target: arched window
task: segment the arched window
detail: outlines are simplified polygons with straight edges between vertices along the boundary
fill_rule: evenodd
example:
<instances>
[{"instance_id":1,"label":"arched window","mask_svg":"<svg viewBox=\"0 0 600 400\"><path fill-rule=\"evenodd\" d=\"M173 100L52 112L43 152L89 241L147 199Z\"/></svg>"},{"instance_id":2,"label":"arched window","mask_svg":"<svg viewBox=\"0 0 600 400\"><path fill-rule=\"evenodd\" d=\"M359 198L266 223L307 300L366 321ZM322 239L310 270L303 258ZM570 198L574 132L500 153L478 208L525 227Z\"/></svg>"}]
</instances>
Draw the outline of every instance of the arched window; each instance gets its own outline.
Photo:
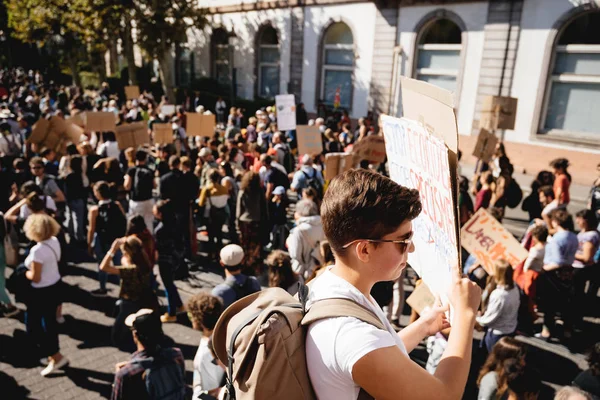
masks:
<instances>
[{"instance_id":1,"label":"arched window","mask_svg":"<svg viewBox=\"0 0 600 400\"><path fill-rule=\"evenodd\" d=\"M280 64L280 54L278 37L275 29L271 26L267 26L259 32L258 49L258 92L260 97L269 98L273 98L279 94Z\"/></svg>"},{"instance_id":2,"label":"arched window","mask_svg":"<svg viewBox=\"0 0 600 400\"><path fill-rule=\"evenodd\" d=\"M457 78L460 71L462 43L461 39L462 33L458 25L449 19L443 18L436 19L425 25L421 31L417 45L416 67L416 71L415 75L416 79L425 81L456 93L457 87Z\"/></svg>"},{"instance_id":3,"label":"arched window","mask_svg":"<svg viewBox=\"0 0 600 400\"><path fill-rule=\"evenodd\" d=\"M600 104L600 12L595 12L582 15L571 21L559 35L555 45L552 69L549 78L546 94L546 105L544 114L542 131L566 131L600 135L600 113L598 113L598 104Z\"/></svg>"},{"instance_id":4,"label":"arched window","mask_svg":"<svg viewBox=\"0 0 600 400\"><path fill-rule=\"evenodd\" d=\"M211 39L212 74L212 77L220 83L224 85L229 85L230 81L230 52L227 31L221 28L219 28L213 31Z\"/></svg>"},{"instance_id":5,"label":"arched window","mask_svg":"<svg viewBox=\"0 0 600 400\"><path fill-rule=\"evenodd\" d=\"M322 65L321 87L320 91L322 100L328 105L334 105L336 98L336 93L339 89L340 96L339 97L340 103L339 107L347 109L351 108L351 102L353 82L354 57L353 36L349 27L345 23L339 22L333 24L328 27L324 35L323 42Z\"/></svg>"}]
</instances>

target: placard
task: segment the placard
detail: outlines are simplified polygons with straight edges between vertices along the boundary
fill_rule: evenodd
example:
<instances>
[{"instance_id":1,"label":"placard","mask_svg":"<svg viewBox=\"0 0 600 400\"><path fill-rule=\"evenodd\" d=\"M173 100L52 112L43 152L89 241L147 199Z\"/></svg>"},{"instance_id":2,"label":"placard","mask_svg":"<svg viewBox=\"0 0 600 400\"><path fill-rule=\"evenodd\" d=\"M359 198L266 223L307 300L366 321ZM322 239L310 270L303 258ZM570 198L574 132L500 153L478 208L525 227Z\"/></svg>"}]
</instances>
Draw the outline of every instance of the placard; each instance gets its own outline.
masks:
<instances>
[{"instance_id":1,"label":"placard","mask_svg":"<svg viewBox=\"0 0 600 400\"><path fill-rule=\"evenodd\" d=\"M296 128L296 109L295 98L293 94L284 94L275 96L276 105L277 113L277 126L280 131L295 130Z\"/></svg>"},{"instance_id":2,"label":"placard","mask_svg":"<svg viewBox=\"0 0 600 400\"><path fill-rule=\"evenodd\" d=\"M522 247L518 240L509 232L505 229L503 225L499 222L484 209L480 208L463 227L461 230L461 236L462 246L468 251L476 257L478 261L488 274L492 274L494 269L494 263L499 259L505 259L514 269L528 257L528 251Z\"/></svg>"},{"instance_id":3,"label":"placard","mask_svg":"<svg viewBox=\"0 0 600 400\"><path fill-rule=\"evenodd\" d=\"M386 151L385 140L383 136L375 135L369 135L354 144L352 148L352 151L357 161L367 160L372 163L377 164L384 162L386 158Z\"/></svg>"},{"instance_id":4,"label":"placard","mask_svg":"<svg viewBox=\"0 0 600 400\"><path fill-rule=\"evenodd\" d=\"M169 144L173 143L173 131L171 123L154 123L152 126L154 137L154 144Z\"/></svg>"},{"instance_id":5,"label":"placard","mask_svg":"<svg viewBox=\"0 0 600 400\"><path fill-rule=\"evenodd\" d=\"M401 78L403 119L381 116L381 124L384 135L391 179L401 185L419 190L422 206L422 213L411 222L414 234L415 251L408 254L408 262L428 286L433 293L439 295L443 301L447 302L447 293L453 279L452 266L460 262L457 193L457 166L458 134L452 93L428 83L407 78Z\"/></svg>"},{"instance_id":6,"label":"placard","mask_svg":"<svg viewBox=\"0 0 600 400\"><path fill-rule=\"evenodd\" d=\"M48 132L50 124L48 120L44 118L41 118L33 125L31 134L27 140L30 143L38 144L42 142L45 138Z\"/></svg>"},{"instance_id":7,"label":"placard","mask_svg":"<svg viewBox=\"0 0 600 400\"><path fill-rule=\"evenodd\" d=\"M482 110L480 120L480 127L491 131L498 129L514 129L516 118L518 99L509 97L491 96L486 96L483 101Z\"/></svg>"},{"instance_id":8,"label":"placard","mask_svg":"<svg viewBox=\"0 0 600 400\"><path fill-rule=\"evenodd\" d=\"M482 128L479 133L475 147L473 151L472 155L484 162L490 162L495 152L496 146L499 140L496 135Z\"/></svg>"},{"instance_id":9,"label":"placard","mask_svg":"<svg viewBox=\"0 0 600 400\"><path fill-rule=\"evenodd\" d=\"M82 141L82 137L83 135L85 141L85 138L84 129L77 125L70 122L70 120L69 120L66 127L65 134L70 141L74 144L78 144Z\"/></svg>"},{"instance_id":10,"label":"placard","mask_svg":"<svg viewBox=\"0 0 600 400\"><path fill-rule=\"evenodd\" d=\"M115 133L118 145L120 150L124 150L130 147L137 148L137 147L149 142L149 138L147 132L147 127L145 121L133 122L135 123L121 125L116 128Z\"/></svg>"},{"instance_id":11,"label":"placard","mask_svg":"<svg viewBox=\"0 0 600 400\"><path fill-rule=\"evenodd\" d=\"M186 113L186 127L187 125L186 134L189 136L196 136L211 137L214 135L216 123L216 119L214 114Z\"/></svg>"},{"instance_id":12,"label":"placard","mask_svg":"<svg viewBox=\"0 0 600 400\"><path fill-rule=\"evenodd\" d=\"M318 127L314 126L302 125L298 125L296 128L296 135L298 146L298 154L301 156L308 154L312 156L319 154L323 152L323 147L322 136L320 132Z\"/></svg>"},{"instance_id":13,"label":"placard","mask_svg":"<svg viewBox=\"0 0 600 400\"><path fill-rule=\"evenodd\" d=\"M417 285L411 295L406 299L406 303L416 312L419 314L422 314L423 310L428 307L433 307L435 301L435 297L425 282L421 280L421 283Z\"/></svg>"},{"instance_id":14,"label":"placard","mask_svg":"<svg viewBox=\"0 0 600 400\"><path fill-rule=\"evenodd\" d=\"M354 156L348 153L327 153L325 156L325 163L324 178L329 181L336 176L345 172L353 168L354 164L353 162Z\"/></svg>"},{"instance_id":15,"label":"placard","mask_svg":"<svg viewBox=\"0 0 600 400\"><path fill-rule=\"evenodd\" d=\"M127 100L138 99L140 95L140 93L139 86L135 85L131 85L133 86L125 86L125 90L126 98Z\"/></svg>"},{"instance_id":16,"label":"placard","mask_svg":"<svg viewBox=\"0 0 600 400\"><path fill-rule=\"evenodd\" d=\"M168 104L164 104L160 107L160 111L165 117L175 114L175 105Z\"/></svg>"},{"instance_id":17,"label":"placard","mask_svg":"<svg viewBox=\"0 0 600 400\"><path fill-rule=\"evenodd\" d=\"M110 131L114 132L116 128L116 117L114 113L110 112L86 112L85 117L86 127L88 131L101 132L105 132Z\"/></svg>"}]
</instances>

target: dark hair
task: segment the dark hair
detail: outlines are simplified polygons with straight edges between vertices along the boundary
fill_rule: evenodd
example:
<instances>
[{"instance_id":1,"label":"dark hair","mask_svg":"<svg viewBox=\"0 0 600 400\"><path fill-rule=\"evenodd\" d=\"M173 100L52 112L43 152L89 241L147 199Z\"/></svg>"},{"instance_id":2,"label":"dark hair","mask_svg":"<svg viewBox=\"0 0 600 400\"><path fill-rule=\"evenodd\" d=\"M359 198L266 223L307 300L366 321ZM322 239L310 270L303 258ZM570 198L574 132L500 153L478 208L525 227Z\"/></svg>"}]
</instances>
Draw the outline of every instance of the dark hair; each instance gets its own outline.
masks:
<instances>
[{"instance_id":1,"label":"dark hair","mask_svg":"<svg viewBox=\"0 0 600 400\"><path fill-rule=\"evenodd\" d=\"M222 177L218 170L215 167L208 172L208 177L211 183L212 182L214 184L219 183Z\"/></svg>"},{"instance_id":2,"label":"dark hair","mask_svg":"<svg viewBox=\"0 0 600 400\"><path fill-rule=\"evenodd\" d=\"M225 173L226 176L234 178L233 177L234 175L233 170L230 163L226 161L222 161L220 164L220 168L221 167L224 169Z\"/></svg>"},{"instance_id":3,"label":"dark hair","mask_svg":"<svg viewBox=\"0 0 600 400\"><path fill-rule=\"evenodd\" d=\"M531 231L531 233L532 237L536 238L539 242L544 243L546 242L548 235L548 230L546 226L540 225L536 225Z\"/></svg>"},{"instance_id":4,"label":"dark hair","mask_svg":"<svg viewBox=\"0 0 600 400\"><path fill-rule=\"evenodd\" d=\"M23 184L20 189L20 194L25 197L29 194L35 191L38 195L42 195L42 191L40 187L33 181L28 181L24 183Z\"/></svg>"},{"instance_id":5,"label":"dark hair","mask_svg":"<svg viewBox=\"0 0 600 400\"><path fill-rule=\"evenodd\" d=\"M103 133L103 138L105 142L112 142L116 141L116 137L114 132L110 131L107 131Z\"/></svg>"},{"instance_id":6,"label":"dark hair","mask_svg":"<svg viewBox=\"0 0 600 400\"><path fill-rule=\"evenodd\" d=\"M127 225L126 234L127 236L134 235L138 235L148 228L142 215L137 214L128 219Z\"/></svg>"},{"instance_id":7,"label":"dark hair","mask_svg":"<svg viewBox=\"0 0 600 400\"><path fill-rule=\"evenodd\" d=\"M536 395L541 391L542 385L541 376L538 370L528 365L523 366L522 361L517 359L508 359L505 363L503 368L506 379L508 390L516 395L517 399L528 399L527 395L533 394Z\"/></svg>"},{"instance_id":8,"label":"dark hair","mask_svg":"<svg viewBox=\"0 0 600 400\"><path fill-rule=\"evenodd\" d=\"M48 155L52 152L54 151L50 148L46 148L48 147L44 148L43 148L40 153L42 157L46 157Z\"/></svg>"},{"instance_id":9,"label":"dark hair","mask_svg":"<svg viewBox=\"0 0 600 400\"><path fill-rule=\"evenodd\" d=\"M269 287L279 287L286 290L297 281L298 283L298 275L292 270L291 261L289 254L281 250L274 250L269 255L265 261L269 271L268 273L269 279Z\"/></svg>"},{"instance_id":10,"label":"dark hair","mask_svg":"<svg viewBox=\"0 0 600 400\"><path fill-rule=\"evenodd\" d=\"M105 181L98 181L94 186L94 188L98 193L102 199L110 199L111 197L111 192L110 185Z\"/></svg>"},{"instance_id":11,"label":"dark hair","mask_svg":"<svg viewBox=\"0 0 600 400\"><path fill-rule=\"evenodd\" d=\"M67 154L72 156L80 154L78 152L77 146L75 144L71 143L66 148L66 150Z\"/></svg>"},{"instance_id":12,"label":"dark hair","mask_svg":"<svg viewBox=\"0 0 600 400\"><path fill-rule=\"evenodd\" d=\"M331 182L322 202L321 213L324 232L333 250L336 255L342 255L346 252L342 247L353 240L361 238L378 239L396 230L403 222L412 220L420 214L422 208L418 191L401 186L383 175L367 170L358 169L348 171L335 177Z\"/></svg>"},{"instance_id":13,"label":"dark hair","mask_svg":"<svg viewBox=\"0 0 600 400\"><path fill-rule=\"evenodd\" d=\"M570 231L574 231L574 225L572 217L566 210L562 209L554 209L549 216L551 220L556 222L562 228Z\"/></svg>"},{"instance_id":14,"label":"dark hair","mask_svg":"<svg viewBox=\"0 0 600 400\"><path fill-rule=\"evenodd\" d=\"M504 366L508 360L516 359L521 361L525 359L527 349L526 345L511 337L504 337L496 343L480 371L477 383L479 386L483 377L490 372L496 372L497 374L498 389L497 394L500 397L507 391L507 377L505 373Z\"/></svg>"},{"instance_id":15,"label":"dark hair","mask_svg":"<svg viewBox=\"0 0 600 400\"><path fill-rule=\"evenodd\" d=\"M208 293L199 293L189 299L187 305L187 309L191 314L194 320L200 324L203 327L209 330L213 330L223 310L223 304L219 298Z\"/></svg>"},{"instance_id":16,"label":"dark hair","mask_svg":"<svg viewBox=\"0 0 600 400\"><path fill-rule=\"evenodd\" d=\"M551 167L557 169L562 169L567 177L569 181L573 181L571 176L567 171L567 169L570 165L569 161L565 158L558 158L551 161L550 164Z\"/></svg>"},{"instance_id":17,"label":"dark hair","mask_svg":"<svg viewBox=\"0 0 600 400\"><path fill-rule=\"evenodd\" d=\"M552 187L553 186L545 185L547 186L543 186L538 189L538 193L542 193L547 197L554 199L555 195L554 196L554 191Z\"/></svg>"},{"instance_id":18,"label":"dark hair","mask_svg":"<svg viewBox=\"0 0 600 400\"><path fill-rule=\"evenodd\" d=\"M26 168L27 166L27 164L23 158L16 158L13 162L13 167L16 169L22 170Z\"/></svg>"},{"instance_id":19,"label":"dark hair","mask_svg":"<svg viewBox=\"0 0 600 400\"><path fill-rule=\"evenodd\" d=\"M145 162L147 159L147 155L148 155L146 151L141 149L137 149L135 153L135 160L139 162Z\"/></svg>"},{"instance_id":20,"label":"dark hair","mask_svg":"<svg viewBox=\"0 0 600 400\"><path fill-rule=\"evenodd\" d=\"M45 210L46 206L45 201L39 194L34 191L28 194L26 198L26 203L30 210L34 213L36 213Z\"/></svg>"},{"instance_id":21,"label":"dark hair","mask_svg":"<svg viewBox=\"0 0 600 400\"><path fill-rule=\"evenodd\" d=\"M464 176L460 176L459 179L459 190L462 191L468 191L469 187L469 182L468 178Z\"/></svg>"},{"instance_id":22,"label":"dark hair","mask_svg":"<svg viewBox=\"0 0 600 400\"><path fill-rule=\"evenodd\" d=\"M169 158L169 167L174 168L179 168L180 164L180 158L176 155L174 155Z\"/></svg>"},{"instance_id":23,"label":"dark hair","mask_svg":"<svg viewBox=\"0 0 600 400\"><path fill-rule=\"evenodd\" d=\"M600 342L597 342L592 348L587 357L587 361L590 369L593 375L597 377L600 376Z\"/></svg>"},{"instance_id":24,"label":"dark hair","mask_svg":"<svg viewBox=\"0 0 600 400\"><path fill-rule=\"evenodd\" d=\"M75 155L71 157L70 162L70 168L73 172L77 174L81 174L83 170L83 159L80 155Z\"/></svg>"},{"instance_id":25,"label":"dark hair","mask_svg":"<svg viewBox=\"0 0 600 400\"><path fill-rule=\"evenodd\" d=\"M585 209L581 210L576 213L576 217L581 218L585 221L587 226L587 230L594 230L596 229L598 225L598 221L595 212L589 209Z\"/></svg>"},{"instance_id":26,"label":"dark hair","mask_svg":"<svg viewBox=\"0 0 600 400\"><path fill-rule=\"evenodd\" d=\"M320 242L320 251L322 258L323 256L324 265L330 265L335 263L335 257L333 253L330 245L328 241L324 240Z\"/></svg>"},{"instance_id":27,"label":"dark hair","mask_svg":"<svg viewBox=\"0 0 600 400\"><path fill-rule=\"evenodd\" d=\"M272 157L269 155L263 155L261 156L261 160L266 166L270 166L272 162Z\"/></svg>"},{"instance_id":28,"label":"dark hair","mask_svg":"<svg viewBox=\"0 0 600 400\"><path fill-rule=\"evenodd\" d=\"M162 215L163 221L165 221L170 220L170 219L172 212L172 206L170 200L166 199L161 199L156 202L155 207L156 207L158 212Z\"/></svg>"},{"instance_id":29,"label":"dark hair","mask_svg":"<svg viewBox=\"0 0 600 400\"><path fill-rule=\"evenodd\" d=\"M253 171L247 171L243 176L241 182L240 189L246 192L250 192L257 193L261 190L260 182L260 178L258 174Z\"/></svg>"}]
</instances>

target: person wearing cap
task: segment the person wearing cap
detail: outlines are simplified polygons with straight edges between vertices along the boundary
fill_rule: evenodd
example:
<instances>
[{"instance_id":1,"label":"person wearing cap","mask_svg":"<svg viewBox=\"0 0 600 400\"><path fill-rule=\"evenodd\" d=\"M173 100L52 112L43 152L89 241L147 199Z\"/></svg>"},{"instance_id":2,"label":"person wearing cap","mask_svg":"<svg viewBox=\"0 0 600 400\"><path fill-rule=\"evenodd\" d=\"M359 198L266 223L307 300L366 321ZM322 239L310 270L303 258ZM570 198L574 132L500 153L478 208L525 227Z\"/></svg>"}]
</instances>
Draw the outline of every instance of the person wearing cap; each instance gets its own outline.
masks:
<instances>
[{"instance_id":1,"label":"person wearing cap","mask_svg":"<svg viewBox=\"0 0 600 400\"><path fill-rule=\"evenodd\" d=\"M321 171L317 170L313 165L313 159L309 154L304 154L301 159L302 166L298 171L294 173L291 185L291 189L296 192L301 193L303 189L307 188L309 185L309 179L316 179L320 183L321 187L324 187L324 180ZM323 195L323 193L319 193L319 197Z\"/></svg>"},{"instance_id":2,"label":"person wearing cap","mask_svg":"<svg viewBox=\"0 0 600 400\"><path fill-rule=\"evenodd\" d=\"M158 313L150 309L144 308L130 315L125 320L125 325L131 329L133 338L138 350L133 353L129 361L117 363L115 367L115 376L110 400L142 399L151 398L165 398L167 394L169 399L184 399L186 390L185 377L185 363L182 352L179 348L163 346L165 339ZM148 387L152 387L153 393L148 393Z\"/></svg>"},{"instance_id":3,"label":"person wearing cap","mask_svg":"<svg viewBox=\"0 0 600 400\"><path fill-rule=\"evenodd\" d=\"M219 297L223 301L224 309L236 301L250 294L260 291L261 287L256 277L244 275L241 270L243 266L242 262L244 258L244 251L239 245L231 244L224 247L220 253L220 263L225 269L225 282L218 285L212 290L212 295Z\"/></svg>"},{"instance_id":4,"label":"person wearing cap","mask_svg":"<svg viewBox=\"0 0 600 400\"><path fill-rule=\"evenodd\" d=\"M208 174L211 169L219 167L214 160L214 156L210 148L204 146L199 153L199 157L202 161L202 167L200 181L200 187L204 187L208 182Z\"/></svg>"},{"instance_id":5,"label":"person wearing cap","mask_svg":"<svg viewBox=\"0 0 600 400\"><path fill-rule=\"evenodd\" d=\"M271 235L271 249L286 250L285 241L289 233L289 230L287 226L287 208L289 204L289 201L286 195L286 189L282 186L277 186L272 193L272 198L269 202L269 216L272 224Z\"/></svg>"}]
</instances>

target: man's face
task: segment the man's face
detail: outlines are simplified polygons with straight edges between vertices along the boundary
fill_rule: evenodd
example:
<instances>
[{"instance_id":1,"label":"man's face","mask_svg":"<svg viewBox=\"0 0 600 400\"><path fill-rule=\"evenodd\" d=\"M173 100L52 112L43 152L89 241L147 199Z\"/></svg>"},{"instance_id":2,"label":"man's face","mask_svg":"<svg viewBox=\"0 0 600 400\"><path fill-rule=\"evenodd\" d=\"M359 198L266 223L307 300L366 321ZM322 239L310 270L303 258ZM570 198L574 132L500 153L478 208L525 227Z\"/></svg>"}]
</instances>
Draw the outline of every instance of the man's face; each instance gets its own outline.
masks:
<instances>
[{"instance_id":1,"label":"man's face","mask_svg":"<svg viewBox=\"0 0 600 400\"><path fill-rule=\"evenodd\" d=\"M405 268L407 264L408 254L414 252L415 248L412 242L409 245L392 243L379 243L373 253L373 265L378 266L380 277L384 280L396 280ZM411 221L405 221L399 226L397 230L380 238L386 240L402 240L411 238L413 233Z\"/></svg>"},{"instance_id":2,"label":"man's face","mask_svg":"<svg viewBox=\"0 0 600 400\"><path fill-rule=\"evenodd\" d=\"M44 169L43 165L41 164L32 164L30 167L31 172L34 176L38 177L43 175Z\"/></svg>"},{"instance_id":3,"label":"man's face","mask_svg":"<svg viewBox=\"0 0 600 400\"><path fill-rule=\"evenodd\" d=\"M542 205L545 206L549 203L548 199L543 192L539 192L539 200Z\"/></svg>"}]
</instances>

